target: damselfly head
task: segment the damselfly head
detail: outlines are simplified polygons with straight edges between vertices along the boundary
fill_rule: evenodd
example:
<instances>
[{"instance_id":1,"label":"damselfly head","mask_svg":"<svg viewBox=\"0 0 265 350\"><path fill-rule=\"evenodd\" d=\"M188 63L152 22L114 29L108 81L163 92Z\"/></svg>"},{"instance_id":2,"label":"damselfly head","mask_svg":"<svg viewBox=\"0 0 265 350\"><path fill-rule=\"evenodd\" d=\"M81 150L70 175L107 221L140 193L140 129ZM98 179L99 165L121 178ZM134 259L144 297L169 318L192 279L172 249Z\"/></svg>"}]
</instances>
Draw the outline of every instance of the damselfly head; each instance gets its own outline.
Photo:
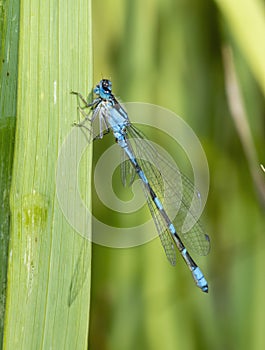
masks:
<instances>
[{"instance_id":1,"label":"damselfly head","mask_svg":"<svg viewBox=\"0 0 265 350\"><path fill-rule=\"evenodd\" d=\"M103 79L99 82L98 86L97 84L94 90L94 93L103 99L109 99L110 95L111 97L112 88L112 84L110 80L106 79Z\"/></svg>"}]
</instances>

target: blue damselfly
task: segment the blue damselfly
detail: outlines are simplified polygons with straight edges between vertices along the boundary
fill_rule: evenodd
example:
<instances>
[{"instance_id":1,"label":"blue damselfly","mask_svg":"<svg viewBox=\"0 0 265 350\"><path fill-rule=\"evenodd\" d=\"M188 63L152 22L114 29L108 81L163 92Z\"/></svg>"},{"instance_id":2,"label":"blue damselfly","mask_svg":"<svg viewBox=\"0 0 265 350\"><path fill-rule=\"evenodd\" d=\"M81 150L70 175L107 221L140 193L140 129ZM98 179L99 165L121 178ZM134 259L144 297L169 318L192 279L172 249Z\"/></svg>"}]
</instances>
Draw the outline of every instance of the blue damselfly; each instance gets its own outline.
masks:
<instances>
[{"instance_id":1,"label":"blue damselfly","mask_svg":"<svg viewBox=\"0 0 265 350\"><path fill-rule=\"evenodd\" d=\"M189 268L198 287L204 292L208 292L208 284L201 270L197 265L188 252L186 246L190 248L200 255L206 255L210 247L210 241L198 220L194 220L194 225L187 231L182 230L182 225L187 214L195 219L195 215L189 207L191 197L195 194L200 201L200 195L190 180L173 166L168 160L164 159L136 127L132 125L125 110L117 100L113 94L111 81L103 78L94 89L95 99L90 103L78 92L73 92L85 106L78 107L84 118L80 123L75 123L76 126L83 127L88 131L89 137L89 142L96 138L102 138L107 132L112 132L118 145L122 148L127 159L121 164L122 168L121 174L123 183L125 186L129 172L133 169L133 173L130 183L134 181L134 174L140 178L148 205L159 235L162 244L169 262L174 266L176 262L176 255L175 246L177 247L183 258ZM165 195L164 190L163 181L165 181L170 193L170 199L169 203L173 206L177 203L181 202L180 208L172 220L163 204L163 200ZM178 184L173 179L180 176L183 184L183 193L179 193ZM97 124L98 133L94 132ZM88 114L84 111L89 108ZM162 175L162 170L167 176Z\"/></svg>"}]
</instances>

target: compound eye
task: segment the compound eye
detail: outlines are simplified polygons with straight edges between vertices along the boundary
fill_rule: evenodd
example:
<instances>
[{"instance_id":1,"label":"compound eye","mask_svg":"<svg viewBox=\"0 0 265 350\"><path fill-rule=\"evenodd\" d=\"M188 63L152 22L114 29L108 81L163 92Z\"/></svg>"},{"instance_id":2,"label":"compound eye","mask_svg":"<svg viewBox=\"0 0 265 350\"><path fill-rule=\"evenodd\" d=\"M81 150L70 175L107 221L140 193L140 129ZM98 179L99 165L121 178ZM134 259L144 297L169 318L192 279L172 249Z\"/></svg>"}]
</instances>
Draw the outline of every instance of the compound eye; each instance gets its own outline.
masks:
<instances>
[{"instance_id":1,"label":"compound eye","mask_svg":"<svg viewBox=\"0 0 265 350\"><path fill-rule=\"evenodd\" d=\"M111 82L109 80L105 79L106 80L102 80L102 88L103 88L105 92L111 92Z\"/></svg>"}]
</instances>

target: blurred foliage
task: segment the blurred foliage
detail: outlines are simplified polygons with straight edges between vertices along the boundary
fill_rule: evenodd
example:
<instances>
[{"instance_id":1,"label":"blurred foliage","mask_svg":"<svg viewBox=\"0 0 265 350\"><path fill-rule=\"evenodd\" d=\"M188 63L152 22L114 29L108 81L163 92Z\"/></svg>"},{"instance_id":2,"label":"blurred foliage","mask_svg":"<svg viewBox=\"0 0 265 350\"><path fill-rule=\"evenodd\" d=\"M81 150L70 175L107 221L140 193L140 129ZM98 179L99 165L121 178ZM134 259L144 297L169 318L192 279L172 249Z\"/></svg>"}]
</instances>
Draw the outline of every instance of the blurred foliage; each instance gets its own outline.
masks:
<instances>
[{"instance_id":1,"label":"blurred foliage","mask_svg":"<svg viewBox=\"0 0 265 350\"><path fill-rule=\"evenodd\" d=\"M140 247L121 250L93 245L91 324L90 322L90 349L206 349L265 349L265 335L263 329L265 321L264 307L265 279L264 268L265 260L264 197L252 174L259 172L259 185L264 186L265 176L259 165L265 160L264 133L265 109L263 84L265 77L260 72L264 72L265 58L255 57L260 51L254 48L264 45L265 32L261 32L265 22L265 3L258 0L245 1L239 4L234 0L229 0L230 6L226 6L227 1L193 0L153 0L142 1L102 0L93 3L94 66L94 84L103 77L112 78L114 93L124 101L139 101L157 104L170 109L187 121L201 141L207 156L211 179L209 196L203 217L204 223L211 237L212 247L209 256L197 259L209 282L209 295L204 295L195 286L180 257L176 268L170 268L158 239ZM232 97L228 103L226 83L224 47L229 47L246 121L257 162L250 162L246 152L244 136L239 134L230 106L239 102ZM111 135L94 146L95 160L103 152L105 145L114 141ZM99 215L104 208L96 202L93 209ZM250 15L243 31L246 12ZM249 169L255 163L255 169ZM246 39L247 31L251 32Z\"/></svg>"}]
</instances>

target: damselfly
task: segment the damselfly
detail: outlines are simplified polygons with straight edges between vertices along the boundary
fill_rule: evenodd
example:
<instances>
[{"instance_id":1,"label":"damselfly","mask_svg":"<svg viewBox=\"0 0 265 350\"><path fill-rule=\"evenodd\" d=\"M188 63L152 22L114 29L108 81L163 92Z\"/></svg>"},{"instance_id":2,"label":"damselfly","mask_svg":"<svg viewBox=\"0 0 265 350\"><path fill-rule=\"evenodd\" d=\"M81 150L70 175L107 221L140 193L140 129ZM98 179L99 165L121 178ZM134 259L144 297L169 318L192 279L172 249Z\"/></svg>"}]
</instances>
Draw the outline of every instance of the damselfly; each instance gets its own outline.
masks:
<instances>
[{"instance_id":1,"label":"damselfly","mask_svg":"<svg viewBox=\"0 0 265 350\"><path fill-rule=\"evenodd\" d=\"M110 80L104 79L99 82L94 89L95 98L90 104L79 92L71 92L78 96L79 100L83 102L84 106L79 106L79 110L85 118L79 123L75 123L76 126L83 127L88 131L89 137L89 142L96 138L102 138L107 132L112 132L116 141L123 151L126 156L127 161L122 162L122 181L125 186L130 171L133 170L130 183L134 181L134 174L140 178L147 202L162 244L169 262L174 266L176 262L176 257L175 244L191 272L194 279L198 287L204 292L208 292L208 284L201 270L191 257L186 248L186 246L193 250L200 255L207 255L211 244L209 238L205 233L199 221L195 219L196 215L189 207L191 199L195 194L200 202L200 195L190 180L173 166L170 162L160 155L154 147L130 121L125 110L116 99L112 92L112 84ZM172 220L163 203L166 194L164 190L163 182L166 183L170 197L169 203L173 206L177 203L181 203L177 213ZM194 219L194 225L187 231L183 230L183 222L188 215ZM183 184L183 193L181 193L175 180L176 177L180 177ZM89 113L84 112L89 108ZM98 133L95 131L98 127Z\"/></svg>"}]
</instances>

